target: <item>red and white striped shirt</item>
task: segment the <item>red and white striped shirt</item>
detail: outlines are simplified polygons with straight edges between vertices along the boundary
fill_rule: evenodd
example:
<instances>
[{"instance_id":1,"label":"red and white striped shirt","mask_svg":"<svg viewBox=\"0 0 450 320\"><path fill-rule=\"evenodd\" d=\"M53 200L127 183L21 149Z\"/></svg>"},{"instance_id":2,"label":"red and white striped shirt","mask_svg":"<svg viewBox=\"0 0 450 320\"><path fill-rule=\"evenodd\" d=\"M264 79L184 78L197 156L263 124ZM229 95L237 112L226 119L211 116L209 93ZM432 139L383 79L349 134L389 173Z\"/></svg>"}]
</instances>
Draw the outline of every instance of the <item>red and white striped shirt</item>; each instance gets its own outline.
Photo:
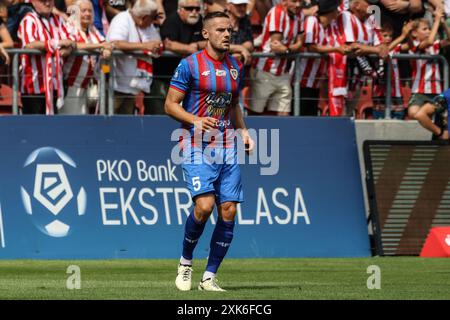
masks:
<instances>
[{"instance_id":1,"label":"red and white striped shirt","mask_svg":"<svg viewBox=\"0 0 450 320\"><path fill-rule=\"evenodd\" d=\"M18 37L22 48L35 41L47 42L51 40L56 40L69 39L69 34L61 18L52 14L48 19L38 15L35 11L26 14L19 26L18 33ZM21 55L21 69L22 73L21 92L28 94L42 94L46 92L44 80L44 73L46 66L46 57L38 55ZM55 76L53 79L53 85L56 89L59 84ZM52 63L54 69L57 64ZM52 74L56 74L54 70Z\"/></svg>"},{"instance_id":2,"label":"red and white striped shirt","mask_svg":"<svg viewBox=\"0 0 450 320\"><path fill-rule=\"evenodd\" d=\"M300 66L300 76L301 81L300 83L301 87L312 88L320 88L321 81L325 78L326 68L326 59L315 59L310 58L306 59L301 59ZM324 28L320 23L317 17L313 16L308 16L304 23L304 44L306 45L311 44L315 44L325 46L327 45Z\"/></svg>"},{"instance_id":3,"label":"red and white striped shirt","mask_svg":"<svg viewBox=\"0 0 450 320\"><path fill-rule=\"evenodd\" d=\"M339 6L339 11L345 11L349 10L350 6L350 0L341 0L341 2Z\"/></svg>"},{"instance_id":4,"label":"red and white striped shirt","mask_svg":"<svg viewBox=\"0 0 450 320\"><path fill-rule=\"evenodd\" d=\"M304 37L304 44L311 44L313 43L326 46L337 47L346 43L355 41L355 32L357 32L357 26L356 17L347 11L341 12L335 21L334 19L325 30L316 17L307 17L304 24L305 35ZM324 59L302 59L300 69L302 82L301 83L301 87L315 88L319 88L320 84L321 78L325 77L327 70L327 61ZM337 70L340 68L334 68L335 72L346 72L343 70Z\"/></svg>"},{"instance_id":5,"label":"red and white striped shirt","mask_svg":"<svg viewBox=\"0 0 450 320\"><path fill-rule=\"evenodd\" d=\"M355 32L355 21L352 14L348 11L342 11L335 20L332 21L325 31L328 45L331 47L337 47L348 43L352 43L356 41ZM347 96L347 57L337 53L329 53L328 71L329 97ZM339 112L330 107L330 114L337 115L343 110L341 105Z\"/></svg>"},{"instance_id":6,"label":"red and white striped shirt","mask_svg":"<svg viewBox=\"0 0 450 320\"><path fill-rule=\"evenodd\" d=\"M270 37L272 32L282 33L282 44L288 46L293 43L294 43L300 31L300 15L290 16L285 8L281 5L277 5L270 10L265 19L263 30L262 51L264 53L271 53L270 45L271 43ZM278 57L272 58L256 58L255 65L257 69L272 73L277 76L290 72L291 65L286 58Z\"/></svg>"},{"instance_id":7,"label":"red and white striped shirt","mask_svg":"<svg viewBox=\"0 0 450 320\"><path fill-rule=\"evenodd\" d=\"M86 55L84 56L70 56L67 60L64 65L64 71L65 79L67 80L68 86L74 86L84 88L88 87L89 80L93 77L94 73L95 57ZM76 43L83 43L96 44L101 43L105 41L105 39L93 25L89 30L87 34L80 30L75 30L71 36Z\"/></svg>"},{"instance_id":8,"label":"red and white striped shirt","mask_svg":"<svg viewBox=\"0 0 450 320\"><path fill-rule=\"evenodd\" d=\"M394 97L402 97L401 87L400 80L400 73L397 59L391 59L391 84L392 90L391 95ZM398 44L390 53L390 55L394 54L398 54L401 53L401 44Z\"/></svg>"},{"instance_id":9,"label":"red and white striped shirt","mask_svg":"<svg viewBox=\"0 0 450 320\"><path fill-rule=\"evenodd\" d=\"M431 94L440 94L442 91L441 77L440 72L439 63L430 60L416 59L411 61L413 82L412 85L412 93ZM440 50L440 40L436 40L432 45L425 49L420 51L418 47L420 42L416 40L413 43L414 47L409 50L409 52L415 54L419 53L431 55L438 55Z\"/></svg>"},{"instance_id":10,"label":"red and white striped shirt","mask_svg":"<svg viewBox=\"0 0 450 320\"><path fill-rule=\"evenodd\" d=\"M402 96L400 79L400 75L398 63L398 59L391 59L391 96L394 97L401 98ZM374 86L374 97L386 97L386 87L384 84L380 85L378 84ZM401 48L402 44L398 44L389 54L391 56L395 54L401 53ZM387 69L386 61L384 67L386 73Z\"/></svg>"},{"instance_id":11,"label":"red and white striped shirt","mask_svg":"<svg viewBox=\"0 0 450 320\"><path fill-rule=\"evenodd\" d=\"M299 29L300 28L299 32L300 34L304 33L305 29L304 31L304 24L307 17L304 13L302 9L299 14L299 21L300 25Z\"/></svg>"},{"instance_id":12,"label":"red and white striped shirt","mask_svg":"<svg viewBox=\"0 0 450 320\"><path fill-rule=\"evenodd\" d=\"M355 28L354 30L356 34L355 36L357 42L362 44L376 46L381 44L383 40L380 29L376 26L376 22L374 16L372 15L367 19L363 22L356 17L352 13L352 24Z\"/></svg>"},{"instance_id":13,"label":"red and white striped shirt","mask_svg":"<svg viewBox=\"0 0 450 320\"><path fill-rule=\"evenodd\" d=\"M336 47L349 43L356 42L357 24L356 17L348 11L343 11L338 15L337 19L333 20L329 26L325 30L328 46Z\"/></svg>"},{"instance_id":14,"label":"red and white striped shirt","mask_svg":"<svg viewBox=\"0 0 450 320\"><path fill-rule=\"evenodd\" d=\"M366 28L370 34L371 41L370 43L375 46L382 44L384 40L381 33L381 27L378 23L376 19L374 14L368 17L364 23L364 24Z\"/></svg>"}]
</instances>

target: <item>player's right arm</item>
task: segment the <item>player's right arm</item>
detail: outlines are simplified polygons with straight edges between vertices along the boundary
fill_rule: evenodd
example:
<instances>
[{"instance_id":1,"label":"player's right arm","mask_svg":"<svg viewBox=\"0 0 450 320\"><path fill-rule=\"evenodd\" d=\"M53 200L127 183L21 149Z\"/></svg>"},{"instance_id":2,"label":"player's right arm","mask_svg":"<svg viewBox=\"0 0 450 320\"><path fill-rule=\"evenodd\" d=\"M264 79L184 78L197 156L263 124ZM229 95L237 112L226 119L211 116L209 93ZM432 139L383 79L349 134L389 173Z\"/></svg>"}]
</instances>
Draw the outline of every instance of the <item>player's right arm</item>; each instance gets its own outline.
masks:
<instances>
[{"instance_id":1,"label":"player's right arm","mask_svg":"<svg viewBox=\"0 0 450 320\"><path fill-rule=\"evenodd\" d=\"M178 66L172 78L165 102L165 113L180 122L190 125L194 125L200 127L205 131L208 131L216 128L216 119L209 117L199 117L185 110L181 104L184 99L187 92L193 88L191 88L192 82L192 75L188 64L184 58Z\"/></svg>"},{"instance_id":2,"label":"player's right arm","mask_svg":"<svg viewBox=\"0 0 450 320\"><path fill-rule=\"evenodd\" d=\"M209 117L199 117L188 112L181 106L181 102L183 101L185 94L171 87L168 92L165 103L165 112L170 116L178 121L186 124L191 125L201 126L203 131L208 131L216 128L216 119Z\"/></svg>"}]
</instances>

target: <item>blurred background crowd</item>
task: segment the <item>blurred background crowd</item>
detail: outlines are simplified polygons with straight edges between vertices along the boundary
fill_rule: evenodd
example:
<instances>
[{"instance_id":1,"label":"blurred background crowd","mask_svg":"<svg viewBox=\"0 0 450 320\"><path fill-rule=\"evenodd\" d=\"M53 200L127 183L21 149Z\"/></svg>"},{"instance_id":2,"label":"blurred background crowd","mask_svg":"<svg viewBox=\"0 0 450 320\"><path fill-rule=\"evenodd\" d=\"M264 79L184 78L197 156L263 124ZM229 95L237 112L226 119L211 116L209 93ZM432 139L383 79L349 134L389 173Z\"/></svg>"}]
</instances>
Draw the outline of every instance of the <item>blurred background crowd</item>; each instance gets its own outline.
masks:
<instances>
[{"instance_id":1,"label":"blurred background crowd","mask_svg":"<svg viewBox=\"0 0 450 320\"><path fill-rule=\"evenodd\" d=\"M164 114L164 101L171 77L181 58L205 48L205 42L202 37L202 16L209 12L224 11L229 15L233 27L231 53L245 64L245 80L240 101L247 115L269 115L289 116L294 114L293 88L299 84L300 116L351 116L380 119L385 118L386 84L390 83L391 118L412 120L419 107L444 90L443 63L437 59L394 59L393 54L404 54L448 57L450 4L448 0L204 0L0 0L0 104L3 113L11 113L12 54L7 51L12 48L37 49L41 54L20 54L20 109L22 114L79 114L98 113L98 81L100 73L108 74L110 65L114 70L114 77L106 79L114 83L114 114ZM294 59L305 52L320 53L323 57ZM126 54L112 57L113 50L120 50ZM80 49L89 54L75 55ZM388 64L391 70L390 75L386 73ZM165 51L173 54L160 56Z\"/></svg>"}]
</instances>

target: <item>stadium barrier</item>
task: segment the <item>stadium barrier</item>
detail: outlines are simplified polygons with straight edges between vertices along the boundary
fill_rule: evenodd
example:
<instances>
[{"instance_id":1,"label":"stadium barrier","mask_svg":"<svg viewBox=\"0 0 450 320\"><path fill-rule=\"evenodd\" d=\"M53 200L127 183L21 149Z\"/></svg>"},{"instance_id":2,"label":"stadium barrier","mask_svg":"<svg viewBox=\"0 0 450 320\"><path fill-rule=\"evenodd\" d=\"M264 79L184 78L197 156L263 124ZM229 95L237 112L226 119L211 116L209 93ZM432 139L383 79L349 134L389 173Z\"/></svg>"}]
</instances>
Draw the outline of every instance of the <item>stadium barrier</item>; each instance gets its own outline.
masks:
<instances>
[{"instance_id":1,"label":"stadium barrier","mask_svg":"<svg viewBox=\"0 0 450 320\"><path fill-rule=\"evenodd\" d=\"M428 235L433 228L450 226L450 171L448 165L450 161L450 146L448 142L442 141L374 141L366 140L364 144L367 189L370 208L369 220L374 236L375 254L388 256L397 255L419 255L424 247ZM441 239L441 245L445 247L450 246L450 234Z\"/></svg>"},{"instance_id":2,"label":"stadium barrier","mask_svg":"<svg viewBox=\"0 0 450 320\"><path fill-rule=\"evenodd\" d=\"M326 54L304 52L302 53L284 55L295 60L295 65L293 77L293 114L299 117L301 106L300 83L300 60L310 58L316 59L321 58L327 58ZM12 56L13 100L12 98L13 114L19 114L19 55L24 54L41 55L42 51L27 49L6 49ZM106 81L105 72L100 72L99 85L99 114L103 115L107 114L114 115L114 98L113 81ZM394 54L391 59L406 60L435 60L441 63L443 76L443 88L449 88L449 65L445 57L438 55L406 54ZM385 119L391 119L391 112L392 100L391 95L392 89L390 80L392 71L391 60L387 60L386 67L385 77L386 75ZM147 56L147 54L135 52L136 53L125 53L115 49L113 54L113 58L103 64L109 64L108 70L110 79L114 79L114 68L112 67L114 57L126 55L141 56ZM263 57L274 57L277 55L268 53L252 52L252 58ZM79 50L72 53L74 55L99 55L99 52L91 52ZM164 51L161 56L165 57L179 56L169 51ZM355 111L358 119L359 117L358 110L351 110L351 117ZM325 114L324 109L322 113Z\"/></svg>"},{"instance_id":3,"label":"stadium barrier","mask_svg":"<svg viewBox=\"0 0 450 320\"><path fill-rule=\"evenodd\" d=\"M0 158L0 259L33 258L40 259L109 258L177 258L180 254L185 220L193 206L184 181L181 167L172 156L178 137L174 132L180 124L165 116L141 117L79 116L63 117L30 116L0 116L0 147L4 156ZM349 118L314 118L248 117L247 122L258 147L252 155L243 155L241 168L245 201L238 208L235 236L229 252L229 257L368 257L371 253L363 197L355 133L355 122ZM204 258L208 255L209 239L216 216L207 222L205 235L200 241L196 250L196 257Z\"/></svg>"}]
</instances>

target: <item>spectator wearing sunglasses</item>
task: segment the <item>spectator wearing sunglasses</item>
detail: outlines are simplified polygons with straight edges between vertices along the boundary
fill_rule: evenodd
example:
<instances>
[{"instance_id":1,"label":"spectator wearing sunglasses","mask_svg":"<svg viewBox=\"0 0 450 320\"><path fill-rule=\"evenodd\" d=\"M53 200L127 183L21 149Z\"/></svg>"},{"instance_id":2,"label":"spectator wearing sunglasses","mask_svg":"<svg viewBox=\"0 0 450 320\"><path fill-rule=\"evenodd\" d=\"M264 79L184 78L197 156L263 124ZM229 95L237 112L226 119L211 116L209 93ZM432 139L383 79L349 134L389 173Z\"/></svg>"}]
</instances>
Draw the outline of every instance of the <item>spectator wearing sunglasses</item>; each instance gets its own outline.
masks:
<instances>
[{"instance_id":1,"label":"spectator wearing sunglasses","mask_svg":"<svg viewBox=\"0 0 450 320\"><path fill-rule=\"evenodd\" d=\"M173 52L181 56L181 57L160 57L154 66L154 72L155 78L152 87L151 96L153 97L150 108L147 100L144 100L145 110L145 114L157 114L164 113L164 103L171 77L172 76L182 57L189 55L199 50L203 49L206 43L201 33L203 26L201 15L202 7L202 2L198 0L179 0L177 11L168 16L161 27L160 32L166 50Z\"/></svg>"}]
</instances>

